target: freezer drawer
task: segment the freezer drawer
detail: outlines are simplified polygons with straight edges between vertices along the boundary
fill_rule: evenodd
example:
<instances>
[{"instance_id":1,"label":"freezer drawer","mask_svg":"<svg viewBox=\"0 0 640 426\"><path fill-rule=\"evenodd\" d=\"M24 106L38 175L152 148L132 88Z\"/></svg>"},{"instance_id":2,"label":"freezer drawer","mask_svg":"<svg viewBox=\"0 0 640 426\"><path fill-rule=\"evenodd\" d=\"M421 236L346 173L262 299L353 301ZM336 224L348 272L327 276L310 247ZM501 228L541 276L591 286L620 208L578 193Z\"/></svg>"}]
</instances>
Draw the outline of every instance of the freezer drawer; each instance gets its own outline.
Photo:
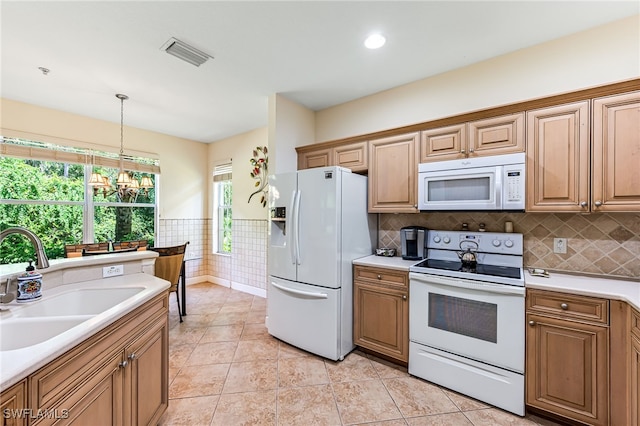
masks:
<instances>
[{"instance_id":1,"label":"freezer drawer","mask_svg":"<svg viewBox=\"0 0 640 426\"><path fill-rule=\"evenodd\" d=\"M267 296L267 326L269 334L292 345L323 357L334 360L342 359L343 355L340 349L340 325L341 318L340 311L341 289L333 289L318 287L270 277Z\"/></svg>"}]
</instances>

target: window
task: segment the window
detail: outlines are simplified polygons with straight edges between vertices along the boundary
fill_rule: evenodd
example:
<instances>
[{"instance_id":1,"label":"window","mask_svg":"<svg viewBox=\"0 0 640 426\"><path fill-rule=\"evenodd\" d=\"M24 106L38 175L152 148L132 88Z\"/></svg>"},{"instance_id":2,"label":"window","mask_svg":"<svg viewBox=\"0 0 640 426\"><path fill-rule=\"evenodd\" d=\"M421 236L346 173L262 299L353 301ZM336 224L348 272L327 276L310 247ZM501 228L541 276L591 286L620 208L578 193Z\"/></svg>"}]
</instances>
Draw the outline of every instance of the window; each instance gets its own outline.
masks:
<instances>
[{"instance_id":1,"label":"window","mask_svg":"<svg viewBox=\"0 0 640 426\"><path fill-rule=\"evenodd\" d=\"M2 138L0 162L0 229L19 226L32 230L42 240L48 257L52 259L64 257L64 245L69 244L112 241L147 240L153 245L154 237L156 206L155 191L151 190L147 196L141 191L136 199L119 199L115 192L100 189L95 196L88 182L93 170L113 180L118 171L117 154L101 153L88 154L87 150L16 139ZM0 263L20 263L33 259L33 249L27 239L20 235L10 235L2 243ZM156 160L127 158L126 167L134 177L140 178L142 172L156 182L155 171L159 171Z\"/></svg>"},{"instance_id":2,"label":"window","mask_svg":"<svg viewBox=\"0 0 640 426\"><path fill-rule=\"evenodd\" d=\"M231 163L226 163L214 167L214 195L216 228L217 232L213 239L217 241L216 248L216 253L231 253L232 245L232 171Z\"/></svg>"}]
</instances>

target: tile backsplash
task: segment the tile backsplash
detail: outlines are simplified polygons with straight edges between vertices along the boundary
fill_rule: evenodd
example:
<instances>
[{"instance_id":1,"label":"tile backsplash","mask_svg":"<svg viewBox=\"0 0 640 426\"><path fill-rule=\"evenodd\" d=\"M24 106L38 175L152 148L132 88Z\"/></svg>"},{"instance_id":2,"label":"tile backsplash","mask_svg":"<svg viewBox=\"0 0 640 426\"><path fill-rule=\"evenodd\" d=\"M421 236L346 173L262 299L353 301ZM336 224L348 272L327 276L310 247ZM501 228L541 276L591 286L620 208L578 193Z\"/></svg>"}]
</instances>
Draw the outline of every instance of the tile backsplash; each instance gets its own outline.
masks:
<instances>
[{"instance_id":1,"label":"tile backsplash","mask_svg":"<svg viewBox=\"0 0 640 426\"><path fill-rule=\"evenodd\" d=\"M477 231L480 223L484 223L488 232L504 232L504 222L513 221L514 232L524 234L524 267L534 267L564 271L607 275L639 279L640 275L640 213L603 213L587 214L565 213L502 213L467 212L439 213L401 214L379 214L378 246L400 249L400 228L404 226L423 226L430 229L459 230L463 222L469 224L470 231ZM553 238L568 238L567 254L553 254Z\"/></svg>"}]
</instances>

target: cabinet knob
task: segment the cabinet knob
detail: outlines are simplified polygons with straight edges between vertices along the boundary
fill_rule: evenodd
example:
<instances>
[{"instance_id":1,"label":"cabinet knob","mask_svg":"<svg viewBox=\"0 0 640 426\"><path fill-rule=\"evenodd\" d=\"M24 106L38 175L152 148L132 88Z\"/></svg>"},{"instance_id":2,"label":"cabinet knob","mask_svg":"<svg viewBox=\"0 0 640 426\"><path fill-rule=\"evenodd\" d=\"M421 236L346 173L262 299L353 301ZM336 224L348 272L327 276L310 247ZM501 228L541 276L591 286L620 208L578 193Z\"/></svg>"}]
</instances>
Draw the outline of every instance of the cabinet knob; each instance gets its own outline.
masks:
<instances>
[{"instance_id":1,"label":"cabinet knob","mask_svg":"<svg viewBox=\"0 0 640 426\"><path fill-rule=\"evenodd\" d=\"M531 326L534 326L536 324L535 321L531 320L527 323Z\"/></svg>"},{"instance_id":2,"label":"cabinet knob","mask_svg":"<svg viewBox=\"0 0 640 426\"><path fill-rule=\"evenodd\" d=\"M471 147L469 150L470 153L473 153L474 151L473 147L472 149Z\"/></svg>"},{"instance_id":3,"label":"cabinet knob","mask_svg":"<svg viewBox=\"0 0 640 426\"><path fill-rule=\"evenodd\" d=\"M582 206L583 208L588 206L588 203L586 201L582 201L580 204L581 208Z\"/></svg>"},{"instance_id":4,"label":"cabinet knob","mask_svg":"<svg viewBox=\"0 0 640 426\"><path fill-rule=\"evenodd\" d=\"M128 355L128 359L131 360L135 360L136 358L136 354L134 353L130 353L132 354Z\"/></svg>"},{"instance_id":5,"label":"cabinet knob","mask_svg":"<svg viewBox=\"0 0 640 426\"><path fill-rule=\"evenodd\" d=\"M466 152L463 148L460 152L460 153L464 154Z\"/></svg>"},{"instance_id":6,"label":"cabinet knob","mask_svg":"<svg viewBox=\"0 0 640 426\"><path fill-rule=\"evenodd\" d=\"M599 201L595 201L594 204L597 208L598 207L602 206L602 202L598 200Z\"/></svg>"},{"instance_id":7,"label":"cabinet knob","mask_svg":"<svg viewBox=\"0 0 640 426\"><path fill-rule=\"evenodd\" d=\"M381 275L378 274L377 277L378 281L379 280L382 278Z\"/></svg>"},{"instance_id":8,"label":"cabinet knob","mask_svg":"<svg viewBox=\"0 0 640 426\"><path fill-rule=\"evenodd\" d=\"M407 296L405 295L402 296L403 300L407 300Z\"/></svg>"},{"instance_id":9,"label":"cabinet knob","mask_svg":"<svg viewBox=\"0 0 640 426\"><path fill-rule=\"evenodd\" d=\"M128 364L128 361L125 360L121 362L117 365L121 368L125 368Z\"/></svg>"},{"instance_id":10,"label":"cabinet knob","mask_svg":"<svg viewBox=\"0 0 640 426\"><path fill-rule=\"evenodd\" d=\"M561 306L560 304L561 309L566 310L568 309L568 304L566 303L561 303Z\"/></svg>"}]
</instances>

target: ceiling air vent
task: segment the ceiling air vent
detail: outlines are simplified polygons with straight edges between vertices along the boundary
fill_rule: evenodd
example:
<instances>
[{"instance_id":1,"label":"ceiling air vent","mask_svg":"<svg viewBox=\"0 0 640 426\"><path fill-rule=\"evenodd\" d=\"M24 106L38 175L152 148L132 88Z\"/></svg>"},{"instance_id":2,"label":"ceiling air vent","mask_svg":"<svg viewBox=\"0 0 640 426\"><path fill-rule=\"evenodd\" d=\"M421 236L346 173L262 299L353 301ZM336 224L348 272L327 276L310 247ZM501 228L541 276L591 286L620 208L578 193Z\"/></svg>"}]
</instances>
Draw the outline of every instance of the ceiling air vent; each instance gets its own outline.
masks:
<instances>
[{"instance_id":1,"label":"ceiling air vent","mask_svg":"<svg viewBox=\"0 0 640 426\"><path fill-rule=\"evenodd\" d=\"M191 64L197 66L201 65L209 59L213 57L175 38L170 38L161 48L162 50Z\"/></svg>"}]
</instances>

